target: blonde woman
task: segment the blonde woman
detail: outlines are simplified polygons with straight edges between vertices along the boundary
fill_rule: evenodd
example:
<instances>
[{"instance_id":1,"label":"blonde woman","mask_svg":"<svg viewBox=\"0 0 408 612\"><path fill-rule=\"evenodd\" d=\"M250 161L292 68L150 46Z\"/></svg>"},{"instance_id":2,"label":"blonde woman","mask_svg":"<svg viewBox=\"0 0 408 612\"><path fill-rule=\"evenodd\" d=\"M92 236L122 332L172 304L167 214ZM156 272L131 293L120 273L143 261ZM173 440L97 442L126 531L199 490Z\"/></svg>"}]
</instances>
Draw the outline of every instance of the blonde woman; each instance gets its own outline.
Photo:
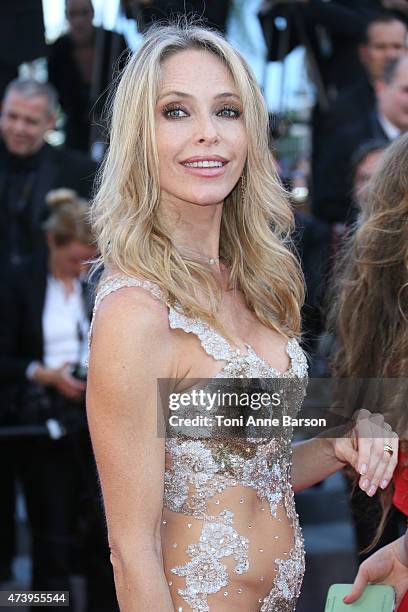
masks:
<instances>
[{"instance_id":1,"label":"blonde woman","mask_svg":"<svg viewBox=\"0 0 408 612\"><path fill-rule=\"evenodd\" d=\"M368 444L362 440L357 454L350 438L310 441L296 447L291 458L290 428L282 429L274 439L220 439L207 432L163 439L158 433L157 379L184 380L202 378L283 378L303 383L307 375L306 359L298 343L303 286L296 258L288 247L293 218L268 149L267 111L254 76L242 57L219 34L191 25L153 27L123 73L113 103L110 143L93 208L93 222L106 272L96 300L87 389L88 419L103 492L118 601L122 612L220 611L294 611L304 571L303 542L293 500L293 491L312 485L350 462L361 474L361 485L371 496L379 484L390 481L395 464L396 442L388 440L395 454L385 453L383 437Z\"/></svg>"}]
</instances>

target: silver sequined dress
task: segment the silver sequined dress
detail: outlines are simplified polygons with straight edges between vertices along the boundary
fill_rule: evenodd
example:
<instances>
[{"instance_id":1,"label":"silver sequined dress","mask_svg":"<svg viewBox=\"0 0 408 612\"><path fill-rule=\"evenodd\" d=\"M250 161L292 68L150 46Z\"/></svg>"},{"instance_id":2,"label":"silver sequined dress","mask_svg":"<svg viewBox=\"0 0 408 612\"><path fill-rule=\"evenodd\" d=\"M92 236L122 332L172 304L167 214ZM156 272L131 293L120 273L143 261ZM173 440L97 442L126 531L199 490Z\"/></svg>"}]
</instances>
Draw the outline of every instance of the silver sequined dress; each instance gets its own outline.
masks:
<instances>
[{"instance_id":1,"label":"silver sequined dress","mask_svg":"<svg viewBox=\"0 0 408 612\"><path fill-rule=\"evenodd\" d=\"M291 612L295 610L304 572L304 548L290 480L291 460L291 427L282 427L270 438L239 437L233 438L207 435L186 437L185 433L167 438L165 442L166 462L163 516L161 529L164 567L175 610L181 612ZM167 305L170 329L180 329L197 336L204 351L221 364L216 379L234 378L289 379L299 384L301 391L288 408L288 414L296 415L302 401L307 375L307 361L296 339L289 339L286 349L291 361L289 369L282 373L271 367L247 344L245 353L231 345L205 322L188 318L179 309ZM96 298L94 313L105 296L123 287L140 287L148 291L157 299L163 299L160 289L152 283L117 274L102 281Z\"/></svg>"}]
</instances>

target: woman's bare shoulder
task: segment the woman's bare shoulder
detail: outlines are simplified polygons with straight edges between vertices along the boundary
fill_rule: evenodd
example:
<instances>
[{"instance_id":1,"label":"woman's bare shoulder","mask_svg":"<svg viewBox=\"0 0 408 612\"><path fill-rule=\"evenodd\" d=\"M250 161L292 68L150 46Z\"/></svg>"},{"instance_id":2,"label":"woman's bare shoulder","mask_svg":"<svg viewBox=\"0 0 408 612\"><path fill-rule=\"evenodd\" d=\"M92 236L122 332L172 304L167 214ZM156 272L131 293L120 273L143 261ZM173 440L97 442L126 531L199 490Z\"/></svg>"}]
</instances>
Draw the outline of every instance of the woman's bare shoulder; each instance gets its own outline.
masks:
<instances>
[{"instance_id":1,"label":"woman's bare shoulder","mask_svg":"<svg viewBox=\"0 0 408 612\"><path fill-rule=\"evenodd\" d=\"M172 351L173 341L168 320L168 310L166 304L152 295L142 287L125 286L108 294L99 304L94 316L92 331L91 359L108 351L110 355L116 354L121 360L125 358L128 362L142 358L152 362L156 359L160 361L165 353L168 359Z\"/></svg>"},{"instance_id":2,"label":"woman's bare shoulder","mask_svg":"<svg viewBox=\"0 0 408 612\"><path fill-rule=\"evenodd\" d=\"M141 323L156 323L164 328L168 328L168 308L166 304L155 296L143 286L122 286L110 292L99 302L94 317L107 322L112 318L118 320L125 321L130 324Z\"/></svg>"}]
</instances>

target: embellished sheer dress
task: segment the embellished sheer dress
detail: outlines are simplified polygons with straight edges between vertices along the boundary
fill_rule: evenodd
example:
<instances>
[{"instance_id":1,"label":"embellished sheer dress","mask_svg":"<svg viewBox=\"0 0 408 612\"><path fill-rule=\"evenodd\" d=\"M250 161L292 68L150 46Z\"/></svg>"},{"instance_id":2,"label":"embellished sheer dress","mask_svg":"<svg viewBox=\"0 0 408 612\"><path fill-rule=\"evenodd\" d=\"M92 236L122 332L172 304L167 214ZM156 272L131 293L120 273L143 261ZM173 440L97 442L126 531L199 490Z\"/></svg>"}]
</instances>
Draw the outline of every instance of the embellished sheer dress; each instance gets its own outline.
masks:
<instances>
[{"instance_id":1,"label":"embellished sheer dress","mask_svg":"<svg viewBox=\"0 0 408 612\"><path fill-rule=\"evenodd\" d=\"M291 612L295 610L304 572L304 547L291 485L291 427L274 428L274 437L228 436L213 435L205 427L189 437L184 431L165 439L166 464L161 533L164 568L175 610L181 612ZM288 339L286 349L292 365L283 374L273 368L247 344L245 352L232 346L205 322L186 317L180 307L168 306L169 327L197 336L204 351L221 365L213 380L246 378L263 380L290 379L300 390L285 409L292 416L296 416L303 398L307 373L306 357L295 338ZM159 287L150 282L116 274L102 281L96 298L94 313L104 296L123 287L142 287L158 299L163 299Z\"/></svg>"}]
</instances>

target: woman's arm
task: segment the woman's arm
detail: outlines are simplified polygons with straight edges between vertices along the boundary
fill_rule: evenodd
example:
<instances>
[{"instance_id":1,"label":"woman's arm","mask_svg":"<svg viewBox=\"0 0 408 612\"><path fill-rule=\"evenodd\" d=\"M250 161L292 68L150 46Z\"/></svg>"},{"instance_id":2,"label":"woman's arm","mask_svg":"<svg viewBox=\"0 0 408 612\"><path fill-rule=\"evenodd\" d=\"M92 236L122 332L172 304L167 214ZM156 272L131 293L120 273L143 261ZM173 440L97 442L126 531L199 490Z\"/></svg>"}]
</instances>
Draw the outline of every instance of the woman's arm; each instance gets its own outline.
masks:
<instances>
[{"instance_id":1,"label":"woman's arm","mask_svg":"<svg viewBox=\"0 0 408 612\"><path fill-rule=\"evenodd\" d=\"M398 460L398 437L384 421L382 415L372 414L364 409L359 411L354 427L348 434L334 438L315 438L295 445L293 449L292 483L295 492L300 491L324 479L349 463L360 476L359 487L372 497L380 486L384 490L390 482ZM384 450L386 444L393 450L392 455Z\"/></svg>"},{"instance_id":2,"label":"woman's arm","mask_svg":"<svg viewBox=\"0 0 408 612\"><path fill-rule=\"evenodd\" d=\"M333 450L333 446L330 439L322 438L314 438L303 442L297 443L293 445L292 473L292 480L293 490L297 492L310 487L326 478L337 471L345 467L345 464L336 459Z\"/></svg>"},{"instance_id":3,"label":"woman's arm","mask_svg":"<svg viewBox=\"0 0 408 612\"><path fill-rule=\"evenodd\" d=\"M170 378L174 375L171 369L174 358L166 307L139 288L124 288L106 297L100 306L94 321L87 390L87 411L92 442L102 488L116 589L121 612L173 612L171 597L163 570L160 531L162 514L165 461L164 440L157 433L157 378Z\"/></svg>"},{"instance_id":4,"label":"woman's arm","mask_svg":"<svg viewBox=\"0 0 408 612\"><path fill-rule=\"evenodd\" d=\"M351 604L358 600L363 593L366 586L370 583L374 583L387 584L394 587L397 597L397 606L399 605L408 589L408 529L405 534L395 541L381 548L372 555L361 564L350 593L344 599L344 603Z\"/></svg>"}]
</instances>

